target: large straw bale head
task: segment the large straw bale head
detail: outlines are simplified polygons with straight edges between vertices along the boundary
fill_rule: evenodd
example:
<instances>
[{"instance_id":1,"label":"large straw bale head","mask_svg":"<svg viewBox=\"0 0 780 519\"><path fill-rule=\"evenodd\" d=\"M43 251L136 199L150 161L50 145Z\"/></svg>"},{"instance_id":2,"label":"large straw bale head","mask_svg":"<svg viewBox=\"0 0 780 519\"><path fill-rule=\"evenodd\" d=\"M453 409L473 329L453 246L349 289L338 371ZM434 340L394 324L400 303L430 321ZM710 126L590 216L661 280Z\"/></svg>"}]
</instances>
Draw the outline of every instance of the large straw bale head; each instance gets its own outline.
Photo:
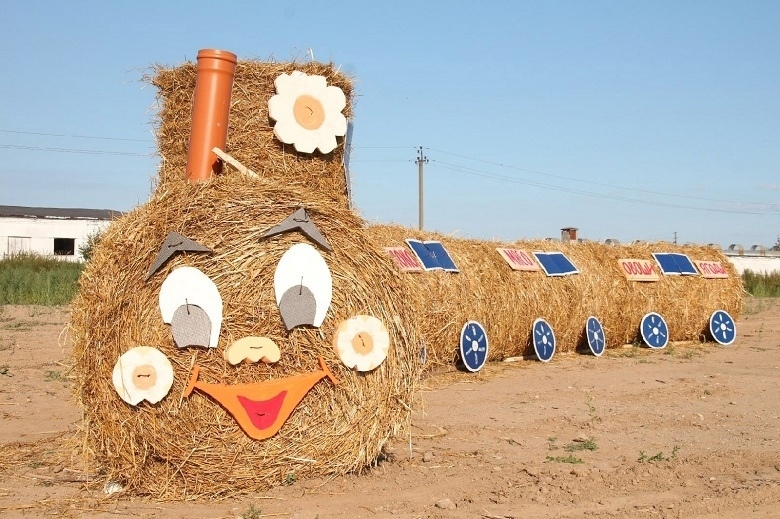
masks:
<instances>
[{"instance_id":1,"label":"large straw bale head","mask_svg":"<svg viewBox=\"0 0 780 519\"><path fill-rule=\"evenodd\" d=\"M389 438L408 425L413 386L419 375L416 326L409 308L403 307L405 289L383 253L366 237L362 222L354 213L324 194L233 174L201 183L165 182L147 203L114 222L104 235L82 277L80 294L73 304L73 330L78 395L84 407L86 444L108 479L118 481L132 491L167 498L222 495L243 491L256 491L297 478L343 473L370 465ZM286 331L274 295L274 275L283 253L296 243L312 243L298 231L265 238L261 235L303 205L332 248L331 252L319 249L332 274L333 294L331 306L320 328L305 326ZM182 397L196 363L200 368L199 380L231 386L293 377L320 369L319 357L340 383L323 378L305 395L276 435L264 440L251 439L219 404L200 391ZM171 272L182 266L196 267L216 284L225 307L217 348L176 348L170 326L163 322L158 302L162 283ZM112 371L120 355L136 346L155 346L173 363L173 388L159 403L130 405L122 400L112 384ZM383 322L390 334L390 350L384 362L372 372L358 372L345 368L331 344L340 322L356 315L371 315ZM243 363L234 367L224 359L225 349L243 337L268 337L277 344L282 356L277 364ZM145 282L146 275L167 235L173 230L209 248L212 252L183 252L175 255Z\"/></svg>"},{"instance_id":2,"label":"large straw bale head","mask_svg":"<svg viewBox=\"0 0 780 519\"><path fill-rule=\"evenodd\" d=\"M367 230L377 247L406 247L404 239L439 240L448 250L460 272L435 271L403 274L401 278L411 296L408 304L413 308L430 359L439 363L451 363L456 356L461 328L468 320L477 320L484 326L490 341L488 361L534 353L531 337L532 324L536 318L544 318L554 330L557 352L573 351L585 344L584 328L588 316L597 316L604 326L608 347L616 347L638 339L640 321L645 314L652 311L661 314L667 321L673 341L698 340L703 336L710 315L717 309L728 310L735 318L741 312L742 288L739 276L721 252L709 247L656 245L613 246L591 242L582 243L535 240L506 242L463 239L391 225L372 225ZM705 279L700 276L661 276L660 281L649 283L628 281L621 271L617 259L653 259L652 252L682 252L697 260L720 261L731 273L728 279ZM495 249L501 247L532 251L561 251L578 267L579 274L559 277L547 277L543 271L531 272L513 271Z\"/></svg>"}]
</instances>

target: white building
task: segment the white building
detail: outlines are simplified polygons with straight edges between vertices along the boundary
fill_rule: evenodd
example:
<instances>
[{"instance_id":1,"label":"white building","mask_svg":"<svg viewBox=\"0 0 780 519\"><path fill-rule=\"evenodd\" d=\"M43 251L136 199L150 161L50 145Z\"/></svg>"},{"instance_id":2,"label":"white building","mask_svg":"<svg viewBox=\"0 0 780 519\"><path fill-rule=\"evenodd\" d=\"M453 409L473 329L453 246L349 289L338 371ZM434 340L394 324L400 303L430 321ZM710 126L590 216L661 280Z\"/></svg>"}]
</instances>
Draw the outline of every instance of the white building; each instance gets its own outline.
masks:
<instances>
[{"instance_id":1,"label":"white building","mask_svg":"<svg viewBox=\"0 0 780 519\"><path fill-rule=\"evenodd\" d=\"M780 273L780 253L772 251L767 251L765 256L758 256L754 255L748 256L741 256L727 255L730 262L734 264L739 274L743 274L745 270L750 270L755 273L768 275Z\"/></svg>"},{"instance_id":2,"label":"white building","mask_svg":"<svg viewBox=\"0 0 780 519\"><path fill-rule=\"evenodd\" d=\"M86 243L89 236L103 231L113 219L122 214L118 211L99 209L26 207L0 205L0 259L16 253L34 253L46 256L55 256L63 260L76 261L83 260L78 249Z\"/></svg>"}]
</instances>

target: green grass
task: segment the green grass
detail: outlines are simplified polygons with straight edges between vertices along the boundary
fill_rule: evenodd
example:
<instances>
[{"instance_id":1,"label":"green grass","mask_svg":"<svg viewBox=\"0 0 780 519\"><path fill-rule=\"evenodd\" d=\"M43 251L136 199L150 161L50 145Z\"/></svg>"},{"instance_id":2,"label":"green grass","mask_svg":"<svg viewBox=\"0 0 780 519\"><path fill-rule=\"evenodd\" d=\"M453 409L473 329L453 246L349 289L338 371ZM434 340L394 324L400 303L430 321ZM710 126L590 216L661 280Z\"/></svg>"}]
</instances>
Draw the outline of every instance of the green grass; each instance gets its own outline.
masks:
<instances>
[{"instance_id":1,"label":"green grass","mask_svg":"<svg viewBox=\"0 0 780 519\"><path fill-rule=\"evenodd\" d=\"M0 304L33 305L41 305L50 306L68 304L76 294L78 287L77 282L83 268L83 264L63 261L54 258L32 254L19 254L0 260Z\"/></svg>"},{"instance_id":2,"label":"green grass","mask_svg":"<svg viewBox=\"0 0 780 519\"><path fill-rule=\"evenodd\" d=\"M748 269L743 272L742 279L745 290L750 294L757 297L780 297L780 273L776 272L772 273L757 273Z\"/></svg>"},{"instance_id":3,"label":"green grass","mask_svg":"<svg viewBox=\"0 0 780 519\"><path fill-rule=\"evenodd\" d=\"M52 370L48 370L50 371L46 371L45 376L46 380L53 381L61 381L65 380L61 372Z\"/></svg>"},{"instance_id":4,"label":"green grass","mask_svg":"<svg viewBox=\"0 0 780 519\"><path fill-rule=\"evenodd\" d=\"M581 442L575 442L564 445L564 449L568 452L572 452L581 451L585 450L594 451L598 449L597 445L592 438Z\"/></svg>"},{"instance_id":5,"label":"green grass","mask_svg":"<svg viewBox=\"0 0 780 519\"><path fill-rule=\"evenodd\" d=\"M254 504L250 504L248 509L241 515L241 519L260 519L263 515L260 509L254 506Z\"/></svg>"},{"instance_id":6,"label":"green grass","mask_svg":"<svg viewBox=\"0 0 780 519\"><path fill-rule=\"evenodd\" d=\"M659 451L658 453L652 456L649 456L642 451L641 450L638 460L639 463L652 462L674 461L677 457L677 454L679 450L679 446L675 446L672 450L671 454L668 457L664 455L664 453Z\"/></svg>"}]
</instances>

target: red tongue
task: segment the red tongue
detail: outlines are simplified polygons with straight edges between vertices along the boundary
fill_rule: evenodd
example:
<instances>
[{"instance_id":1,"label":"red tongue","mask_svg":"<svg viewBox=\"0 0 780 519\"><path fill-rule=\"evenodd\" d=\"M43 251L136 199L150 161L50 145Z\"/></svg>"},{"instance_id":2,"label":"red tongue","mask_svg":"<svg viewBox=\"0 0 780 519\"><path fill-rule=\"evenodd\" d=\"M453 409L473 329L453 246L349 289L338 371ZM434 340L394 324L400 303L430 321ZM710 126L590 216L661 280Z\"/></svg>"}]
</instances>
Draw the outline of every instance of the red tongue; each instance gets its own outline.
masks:
<instances>
[{"instance_id":1,"label":"red tongue","mask_svg":"<svg viewBox=\"0 0 780 519\"><path fill-rule=\"evenodd\" d=\"M237 398L239 402L244 408L252 423L257 429L262 430L267 428L274 424L278 416L282 404L288 391L284 390L274 397L268 400L261 401L257 401L238 395Z\"/></svg>"}]
</instances>

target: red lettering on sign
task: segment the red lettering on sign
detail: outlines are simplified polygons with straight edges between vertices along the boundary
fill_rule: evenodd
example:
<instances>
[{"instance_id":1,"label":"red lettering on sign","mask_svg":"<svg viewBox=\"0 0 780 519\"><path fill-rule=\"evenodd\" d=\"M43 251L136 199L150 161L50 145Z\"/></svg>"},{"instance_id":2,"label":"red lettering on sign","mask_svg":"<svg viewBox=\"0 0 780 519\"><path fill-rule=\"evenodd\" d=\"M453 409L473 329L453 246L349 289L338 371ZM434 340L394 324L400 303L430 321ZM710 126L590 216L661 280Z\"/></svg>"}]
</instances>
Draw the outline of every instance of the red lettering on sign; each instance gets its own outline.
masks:
<instances>
[{"instance_id":1,"label":"red lettering on sign","mask_svg":"<svg viewBox=\"0 0 780 519\"><path fill-rule=\"evenodd\" d=\"M410 251L397 251L396 258L401 265L406 268L413 268L419 266L416 260Z\"/></svg>"},{"instance_id":2,"label":"red lettering on sign","mask_svg":"<svg viewBox=\"0 0 780 519\"><path fill-rule=\"evenodd\" d=\"M528 255L522 251L510 249L505 249L504 251L507 257L513 262L519 265L529 266L533 266L534 264Z\"/></svg>"},{"instance_id":3,"label":"red lettering on sign","mask_svg":"<svg viewBox=\"0 0 780 519\"><path fill-rule=\"evenodd\" d=\"M704 261L696 261L697 265L703 275L711 277L728 277L728 273L727 271L720 262Z\"/></svg>"},{"instance_id":4,"label":"red lettering on sign","mask_svg":"<svg viewBox=\"0 0 780 519\"><path fill-rule=\"evenodd\" d=\"M405 271L416 270L422 270L415 256L408 249L388 247L385 249L400 269Z\"/></svg>"},{"instance_id":5,"label":"red lettering on sign","mask_svg":"<svg viewBox=\"0 0 780 519\"><path fill-rule=\"evenodd\" d=\"M629 280L650 281L656 281L659 279L655 265L650 260L636 259L619 259L618 261L626 276Z\"/></svg>"}]
</instances>

